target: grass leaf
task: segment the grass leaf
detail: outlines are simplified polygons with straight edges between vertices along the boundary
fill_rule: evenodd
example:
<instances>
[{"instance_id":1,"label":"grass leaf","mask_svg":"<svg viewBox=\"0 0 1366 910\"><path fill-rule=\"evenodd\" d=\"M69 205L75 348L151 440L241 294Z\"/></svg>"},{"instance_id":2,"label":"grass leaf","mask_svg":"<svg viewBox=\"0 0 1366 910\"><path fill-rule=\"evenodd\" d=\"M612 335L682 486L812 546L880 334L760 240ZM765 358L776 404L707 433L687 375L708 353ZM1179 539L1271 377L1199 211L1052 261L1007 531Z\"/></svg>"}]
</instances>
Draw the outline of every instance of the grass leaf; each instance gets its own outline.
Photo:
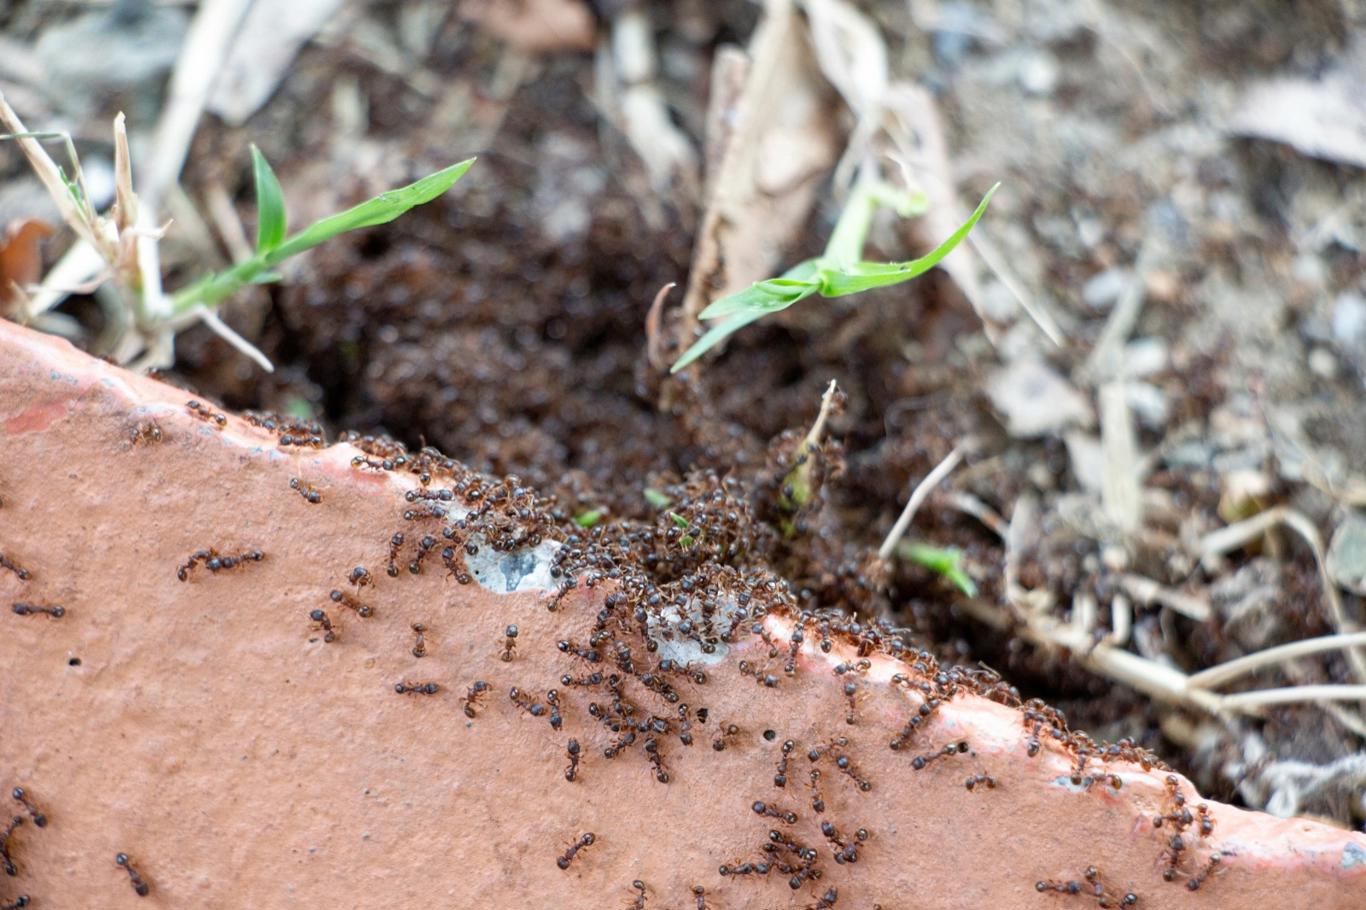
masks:
<instances>
[{"instance_id":1,"label":"grass leaf","mask_svg":"<svg viewBox=\"0 0 1366 910\"><path fill-rule=\"evenodd\" d=\"M944 577L968 597L976 597L978 587L962 566L963 552L957 548L938 548L927 545L904 541L897 549L898 555Z\"/></svg>"},{"instance_id":2,"label":"grass leaf","mask_svg":"<svg viewBox=\"0 0 1366 910\"><path fill-rule=\"evenodd\" d=\"M824 256L798 264L779 277L758 282L746 289L713 302L698 315L702 320L720 320L694 342L672 366L669 372L678 373L739 329L771 313L780 311L816 293L828 298L850 295L866 290L898 284L918 276L939 264L968 234L984 214L993 195L999 187L999 183L990 188L968 220L933 251L923 257L899 263L847 261L856 240L860 246L876 205L892 203L911 211L911 202L897 198L883 199L875 188L861 194L841 219Z\"/></svg>"},{"instance_id":3,"label":"grass leaf","mask_svg":"<svg viewBox=\"0 0 1366 910\"><path fill-rule=\"evenodd\" d=\"M647 502L653 507L657 509L667 508L671 504L671 500L664 494L652 488L646 487L643 491L643 495Z\"/></svg>"},{"instance_id":4,"label":"grass leaf","mask_svg":"<svg viewBox=\"0 0 1366 910\"><path fill-rule=\"evenodd\" d=\"M278 247L286 236L287 222L283 193L279 182L269 164L256 145L252 144L250 148L252 160L258 218L256 248L257 253L266 253Z\"/></svg>"},{"instance_id":5,"label":"grass leaf","mask_svg":"<svg viewBox=\"0 0 1366 910\"><path fill-rule=\"evenodd\" d=\"M859 262L841 267L827 264L819 270L817 276L821 284L820 293L826 297L844 296L875 288L893 285L912 279L935 267L964 240L985 212L992 196L1000 184L996 184L985 195L974 212L964 224L934 250L920 258L898 263Z\"/></svg>"},{"instance_id":6,"label":"grass leaf","mask_svg":"<svg viewBox=\"0 0 1366 910\"><path fill-rule=\"evenodd\" d=\"M573 517L574 523L581 528L588 529L599 523L606 516L606 510L601 508L581 512Z\"/></svg>"},{"instance_id":7,"label":"grass leaf","mask_svg":"<svg viewBox=\"0 0 1366 910\"><path fill-rule=\"evenodd\" d=\"M272 263L314 247L340 234L359 229L388 223L415 207L430 202L443 194L461 178L474 162L473 157L429 175L403 187L383 193L346 211L321 219L290 238L273 251Z\"/></svg>"},{"instance_id":8,"label":"grass leaf","mask_svg":"<svg viewBox=\"0 0 1366 910\"><path fill-rule=\"evenodd\" d=\"M777 312L818 291L819 287L812 279L817 273L819 260L807 260L795 266L779 277L758 282L741 291L716 300L702 311L698 318L702 320L710 320L728 317L739 313L756 311Z\"/></svg>"}]
</instances>

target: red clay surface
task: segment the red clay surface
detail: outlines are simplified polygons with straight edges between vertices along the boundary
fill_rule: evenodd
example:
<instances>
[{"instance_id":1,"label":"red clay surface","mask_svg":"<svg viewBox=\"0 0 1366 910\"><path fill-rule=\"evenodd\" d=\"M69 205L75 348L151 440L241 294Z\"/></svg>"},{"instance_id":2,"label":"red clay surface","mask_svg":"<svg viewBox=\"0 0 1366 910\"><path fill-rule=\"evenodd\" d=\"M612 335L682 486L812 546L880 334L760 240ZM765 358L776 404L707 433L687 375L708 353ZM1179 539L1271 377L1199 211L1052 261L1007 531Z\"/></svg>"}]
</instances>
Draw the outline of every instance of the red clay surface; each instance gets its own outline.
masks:
<instances>
[{"instance_id":1,"label":"red clay surface","mask_svg":"<svg viewBox=\"0 0 1366 910\"><path fill-rule=\"evenodd\" d=\"M646 885L646 908L698 908L720 908L809 907L836 888L835 909L1094 907L1083 870L1094 865L1114 907L1131 891L1141 908L1366 907L1366 837L1302 819L1282 820L1210 802L1212 834L1188 827L1174 882L1164 881L1171 824L1155 831L1150 818L1173 808L1162 773L1127 762L1088 763L1089 789L1070 783L1075 759L1047 737L1031 759L1019 710L967 694L950 701L902 752L887 747L921 701L888 681L907 666L878 655L861 681L853 726L836 664L856 658L845 640L823 655L810 635L790 677L757 636L743 636L699 685L678 683L684 702L708 713L687 747L673 726L657 747L670 782L660 783L640 742L610 762L602 754L612 735L588 714L589 694L559 682L591 669L558 650L558 639L586 639L604 590L577 590L550 613L543 589L502 593L458 583L441 568L392 579L383 574L391 533L413 527L401 517L410 478L353 470L354 448L280 449L275 436L230 415L223 430L190 415L187 394L89 358L64 343L0 321L0 551L32 577L0 569L0 793L21 784L49 819L45 828L23 823L6 843L19 875L0 878L0 899L30 894L33 907L599 908L632 906L634 879ZM816 850L821 878L791 890L787 874L721 876L720 865L764 860L770 832ZM198 567L181 583L175 569L196 549L260 550L265 558L217 574ZM515 685L542 703L549 688L559 688L563 729L518 710L507 693ZM837 864L820 822L830 821L847 843L864 827L856 864ZM332 588L358 594L376 613L365 620L328 599ZM462 696L477 678L491 685L473 720L462 712ZM914 758L960 740L971 750L913 770ZM114 856L122 851L152 888L140 901ZM62 618L11 613L14 601L64 606ZM340 635L327 644L307 614L326 608ZM780 677L772 689L739 673L742 658ZM1037 880L1078 881L1083 894L1037 893ZM784 789L772 781L786 739L795 741ZM595 837L562 871L555 860L586 831ZM436 681L436 695L397 695L395 683ZM570 737L583 745L576 781L564 779ZM795 824L755 814L756 800L798 814ZM519 625L516 659L501 661L506 624ZM367 566L376 582L358 591L345 580L353 566ZM154 420L163 438L134 444L129 430ZM833 761L842 752L871 787L865 793ZM310 504L288 484L296 476L319 490L322 502ZM813 812L810 770L820 770L825 812ZM767 629L785 644L792 619L770 614ZM415 621L426 625L426 657L413 657ZM1217 851L1223 857L1195 891L1187 889ZM730 723L740 728L718 752L711 741ZM964 779L980 773L997 784L968 791ZM807 750L847 737L813 764ZM1181 779L1188 808L1201 798ZM777 859L802 864L779 845Z\"/></svg>"}]
</instances>

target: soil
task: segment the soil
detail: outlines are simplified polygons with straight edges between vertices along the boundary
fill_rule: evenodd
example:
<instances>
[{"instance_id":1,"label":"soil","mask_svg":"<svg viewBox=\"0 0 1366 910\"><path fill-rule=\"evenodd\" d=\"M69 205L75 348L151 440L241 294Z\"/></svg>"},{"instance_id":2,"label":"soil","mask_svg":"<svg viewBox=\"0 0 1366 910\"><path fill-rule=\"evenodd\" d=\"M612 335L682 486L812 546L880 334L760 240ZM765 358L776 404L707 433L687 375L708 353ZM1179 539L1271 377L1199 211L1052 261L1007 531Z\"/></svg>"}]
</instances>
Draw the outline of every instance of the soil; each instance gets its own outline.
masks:
<instances>
[{"instance_id":1,"label":"soil","mask_svg":"<svg viewBox=\"0 0 1366 910\"><path fill-rule=\"evenodd\" d=\"M405 3L356 4L328 40L308 45L270 102L240 129L209 118L201 126L181 181L193 200L224 188L251 225L247 142L260 144L282 181L296 225L473 153L480 161L450 195L382 229L340 238L311 254L284 286L227 305L223 314L277 365L268 377L203 328L182 333L169 379L227 406L315 419L332 439L347 430L441 451L474 469L536 490L546 514L543 534L566 541L577 573L606 556L665 589L716 572L772 572L798 609L841 609L898 626L943 661L998 670L1027 698L1042 697L1098 739L1132 738L1219 798L1263 809L1278 792L1260 777L1273 761L1324 764L1361 750L1363 740L1314 705L1287 705L1258 718L1216 720L1161 704L1080 666L1073 656L982 625L961 608L959 592L926 569L874 556L912 487L966 437L980 443L948 485L1010 522L1023 498L1037 506L1036 533L1019 556L1019 581L1068 617L1080 592L1094 599L1103 638L1122 575L1132 572L1211 603L1204 623L1159 607L1134 606L1134 649L1190 673L1270 644L1334 632L1314 555L1296 536L1272 536L1214 560L1191 559L1189 541L1276 503L1294 506L1327 537L1346 506L1305 466L1326 465L1338 485L1362 477L1365 353L1333 334L1334 316L1366 282L1361 171L1225 131L1245 88L1267 75L1314 75L1362 40L1346 4L1040 2L1008 5L872 3L897 71L931 86L946 121L956 183L970 199L997 179L1005 185L978 230L1002 255L1025 294L1064 330L1060 348L1018 317L994 345L947 276L811 307L751 326L695 370L670 379L647 362L645 312L662 284L686 281L702 199L682 187L652 187L638 156L595 106L593 55L569 52L515 60L499 41L445 14L397 72L377 47L405 48ZM1037 356L1090 398L1087 361L1119 303L1103 288L1132 275L1145 289L1128 356L1157 352L1141 383L1138 444L1147 457L1144 533L1127 537L1107 531L1075 446L1060 427L1037 438L1014 437L988 391L991 376ZM753 3L650 3L662 67L660 83L680 127L702 136L710 63L719 45L747 40L757 20ZM918 511L914 539L962 550L983 602L1005 603L1005 541L941 492ZM827 442L813 455L819 493L786 535L782 488L830 378L844 393ZM1258 686L1357 681L1337 654L1258 674ZM1358 827L1366 818L1359 792L1326 788L1293 807ZM840 208L827 190L788 262L819 252ZM0 15L0 28L24 41L50 25L31 2ZM989 276L982 292L996 314L1014 310L1004 282ZM877 256L909 255L889 229L874 233ZM674 355L686 346L672 308L663 338ZM1364 620L1361 598L1341 592L1347 619ZM626 541L666 542L673 557L656 557ZM585 532L572 519L595 509L606 518ZM94 308L77 302L68 309L90 324ZM678 561L682 536L703 542Z\"/></svg>"}]
</instances>

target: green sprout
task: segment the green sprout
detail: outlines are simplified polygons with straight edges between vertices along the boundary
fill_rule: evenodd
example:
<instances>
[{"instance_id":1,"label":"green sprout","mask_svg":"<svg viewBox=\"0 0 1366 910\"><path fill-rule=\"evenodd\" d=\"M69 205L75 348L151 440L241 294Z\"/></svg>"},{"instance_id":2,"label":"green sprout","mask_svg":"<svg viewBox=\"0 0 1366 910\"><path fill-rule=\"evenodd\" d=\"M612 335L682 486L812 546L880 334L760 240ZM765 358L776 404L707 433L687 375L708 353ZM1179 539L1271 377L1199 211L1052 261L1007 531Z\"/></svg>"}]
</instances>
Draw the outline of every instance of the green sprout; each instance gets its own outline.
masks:
<instances>
[{"instance_id":1,"label":"green sprout","mask_svg":"<svg viewBox=\"0 0 1366 910\"><path fill-rule=\"evenodd\" d=\"M977 593L977 585L962 566L963 551L955 547L939 548L912 542L904 542L896 548L899 556L942 576L968 597L975 597Z\"/></svg>"},{"instance_id":2,"label":"green sprout","mask_svg":"<svg viewBox=\"0 0 1366 910\"><path fill-rule=\"evenodd\" d=\"M900 283L921 275L941 262L968 234L982 216L999 184L990 188L968 220L944 242L924 257L902 262L886 263L863 261L860 257L878 207L891 207L903 218L923 213L927 205L923 193L910 193L878 180L867 180L856 186L835 227L822 256L796 264L779 277L760 281L741 291L716 300L699 314L701 320L719 320L674 363L670 372L677 373L744 326L816 294L831 299Z\"/></svg>"},{"instance_id":3,"label":"green sprout","mask_svg":"<svg viewBox=\"0 0 1366 910\"><path fill-rule=\"evenodd\" d=\"M574 516L573 521L579 527L585 529L589 529L597 524L605 517L607 513L606 509L600 508L585 511Z\"/></svg>"},{"instance_id":4,"label":"green sprout","mask_svg":"<svg viewBox=\"0 0 1366 910\"><path fill-rule=\"evenodd\" d=\"M346 232L391 222L413 208L438 198L466 173L475 160L471 158L445 168L400 188L386 192L342 212L316 221L300 232L287 237L287 221L282 189L273 171L255 145L251 147L258 215L256 250L252 257L225 270L211 274L173 295L172 314L177 315L199 306L213 307L244 286L278 281L281 277L272 269L285 260Z\"/></svg>"},{"instance_id":5,"label":"green sprout","mask_svg":"<svg viewBox=\"0 0 1366 910\"><path fill-rule=\"evenodd\" d=\"M664 509L671 505L671 501L669 497L657 490L648 487L643 489L643 495L649 505L657 509Z\"/></svg>"},{"instance_id":6,"label":"green sprout","mask_svg":"<svg viewBox=\"0 0 1366 910\"><path fill-rule=\"evenodd\" d=\"M695 539L688 533L689 523L686 518L672 511L667 514L676 527L684 531L684 535L680 539L680 545L685 549L694 545Z\"/></svg>"}]
</instances>

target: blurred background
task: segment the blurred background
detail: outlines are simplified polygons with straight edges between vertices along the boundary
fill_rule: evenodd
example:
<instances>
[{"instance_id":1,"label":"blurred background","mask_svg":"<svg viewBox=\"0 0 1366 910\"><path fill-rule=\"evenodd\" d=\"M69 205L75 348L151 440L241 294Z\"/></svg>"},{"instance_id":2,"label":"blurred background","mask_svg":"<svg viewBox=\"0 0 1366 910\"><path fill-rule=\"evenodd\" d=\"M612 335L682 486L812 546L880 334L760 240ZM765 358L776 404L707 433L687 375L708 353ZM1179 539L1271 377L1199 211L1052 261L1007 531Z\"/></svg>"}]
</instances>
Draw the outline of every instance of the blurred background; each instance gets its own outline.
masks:
<instances>
[{"instance_id":1,"label":"blurred background","mask_svg":"<svg viewBox=\"0 0 1366 910\"><path fill-rule=\"evenodd\" d=\"M161 347L81 256L58 207L15 142L0 143L0 312L225 403L437 447L483 471L520 474L576 514L599 509L620 522L650 517L642 492L713 471L761 497L812 422L831 378L843 394L821 454L822 498L795 540L776 538L764 556L810 608L841 606L906 627L943 657L996 668L1028 697L1045 697L1096 738L1134 737L1222 800L1360 826L1366 818L1366 730L1359 687L1213 710L1192 693L1164 689L1152 667L1188 674L1285 643L1361 629L1366 574L1366 30L1357 0L1175 2L1098 0L769 0L403 0L5 0L0 3L0 93L29 130L69 133L91 202L103 211L116 197L114 115L126 114L132 172L168 291L250 255L256 226L250 143L272 162L296 227L473 155L480 160L452 192L384 227L344 235L283 266L279 285L247 288L216 314L274 367L271 373L199 320L175 326ZM943 240L997 180L1003 185L969 242L926 279L859 297L810 301L748 328L677 379L666 368L693 338L701 305L821 251L857 174L872 170L927 194L923 218L875 220L868 258L906 260ZM1331 646L1296 658L1275 652L1249 676L1192 688L1253 691L1366 685L1366 650ZM918 508L910 538L958 553L971 593L910 560L871 559L911 488L967 440L968 460ZM59 138L43 147L70 174ZM650 315L657 291L679 285Z\"/></svg>"}]
</instances>

